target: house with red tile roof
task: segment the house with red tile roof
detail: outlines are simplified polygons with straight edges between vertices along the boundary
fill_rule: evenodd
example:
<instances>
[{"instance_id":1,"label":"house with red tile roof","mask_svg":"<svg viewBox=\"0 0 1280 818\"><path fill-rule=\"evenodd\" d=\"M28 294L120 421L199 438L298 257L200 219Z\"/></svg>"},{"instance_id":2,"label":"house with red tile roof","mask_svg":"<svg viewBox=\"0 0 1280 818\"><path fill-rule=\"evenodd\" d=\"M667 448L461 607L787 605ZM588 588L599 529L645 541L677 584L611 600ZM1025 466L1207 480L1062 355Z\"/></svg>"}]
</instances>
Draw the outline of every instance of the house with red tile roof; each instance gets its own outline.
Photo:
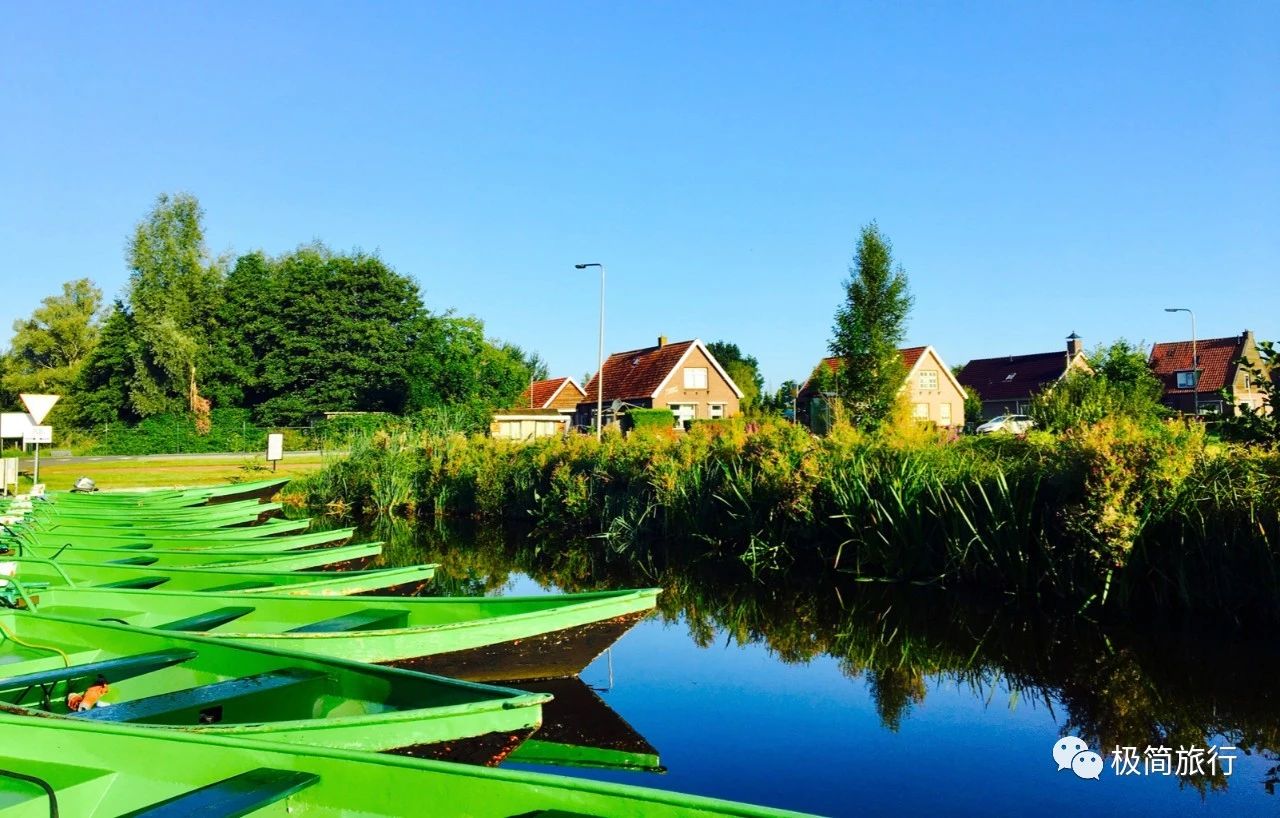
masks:
<instances>
[{"instance_id":1,"label":"house with red tile roof","mask_svg":"<svg viewBox=\"0 0 1280 818\"><path fill-rule=\"evenodd\" d=\"M611 354L586 386L584 398L577 405L575 425L586 428L594 425L598 391L602 399L605 424L613 423L626 408L669 408L675 414L677 428L694 419L714 419L731 417L739 413L742 392L700 339L669 342L665 336L659 336L657 345Z\"/></svg>"},{"instance_id":2,"label":"house with red tile roof","mask_svg":"<svg viewBox=\"0 0 1280 818\"><path fill-rule=\"evenodd\" d=\"M1163 404L1180 412L1190 414L1198 409L1201 414L1236 414L1243 403L1257 410L1263 407L1264 397L1252 375L1240 362L1245 361L1263 370L1253 332L1246 329L1241 335L1222 338L1198 339L1195 343L1195 356L1197 363L1193 364L1192 341L1157 342L1152 348L1148 365L1164 387Z\"/></svg>"},{"instance_id":3,"label":"house with red tile roof","mask_svg":"<svg viewBox=\"0 0 1280 818\"><path fill-rule=\"evenodd\" d=\"M913 417L921 421L931 422L942 428L964 427L964 390L940 356L932 346L919 346L899 350L906 373L902 388L911 404ZM831 406L834 394L820 387L819 372L836 373L842 364L842 358L830 357L822 360L811 376L801 387L796 398L797 420L812 430L822 433L829 429L832 418Z\"/></svg>"},{"instance_id":4,"label":"house with red tile roof","mask_svg":"<svg viewBox=\"0 0 1280 818\"><path fill-rule=\"evenodd\" d=\"M572 414L577 404L585 398L585 392L573 377L563 377L533 382L516 401L512 409L555 409Z\"/></svg>"},{"instance_id":5,"label":"house with red tile roof","mask_svg":"<svg viewBox=\"0 0 1280 818\"><path fill-rule=\"evenodd\" d=\"M982 417L968 419L972 421L986 421L1003 414L1024 414L1029 410L1032 398L1046 389L1050 388L1074 369L1092 373L1085 357L1082 339L1073 332L1067 339L1065 351L1049 352L970 360L962 369L956 378L967 391L977 394L982 403Z\"/></svg>"},{"instance_id":6,"label":"house with red tile roof","mask_svg":"<svg viewBox=\"0 0 1280 818\"><path fill-rule=\"evenodd\" d=\"M563 377L533 382L516 401L513 407L495 412L491 418L490 437L519 440L563 434L567 431L577 405L585 393L572 377Z\"/></svg>"}]
</instances>

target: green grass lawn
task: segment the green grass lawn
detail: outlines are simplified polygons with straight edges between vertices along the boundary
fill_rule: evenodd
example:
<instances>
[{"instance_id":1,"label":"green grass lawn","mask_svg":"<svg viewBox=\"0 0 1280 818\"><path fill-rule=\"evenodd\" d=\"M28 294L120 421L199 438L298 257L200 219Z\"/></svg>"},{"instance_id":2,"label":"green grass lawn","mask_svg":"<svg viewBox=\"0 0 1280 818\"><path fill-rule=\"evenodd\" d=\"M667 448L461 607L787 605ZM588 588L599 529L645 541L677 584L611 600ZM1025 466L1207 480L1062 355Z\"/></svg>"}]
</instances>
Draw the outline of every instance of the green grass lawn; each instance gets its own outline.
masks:
<instances>
[{"instance_id":1,"label":"green grass lawn","mask_svg":"<svg viewBox=\"0 0 1280 818\"><path fill-rule=\"evenodd\" d=\"M225 484L234 481L257 480L273 476L269 466L260 457L247 457L243 455L228 455L224 458L186 458L177 454L171 458L157 458L133 461L109 461L69 464L41 462L40 479L50 491L70 489L78 477L87 476L94 480L101 490L148 487L167 488ZM324 462L320 454L287 454L278 465L277 475L300 476L318 470ZM23 472L19 491L27 491L31 484L31 474ZM266 465L266 471L255 467Z\"/></svg>"}]
</instances>

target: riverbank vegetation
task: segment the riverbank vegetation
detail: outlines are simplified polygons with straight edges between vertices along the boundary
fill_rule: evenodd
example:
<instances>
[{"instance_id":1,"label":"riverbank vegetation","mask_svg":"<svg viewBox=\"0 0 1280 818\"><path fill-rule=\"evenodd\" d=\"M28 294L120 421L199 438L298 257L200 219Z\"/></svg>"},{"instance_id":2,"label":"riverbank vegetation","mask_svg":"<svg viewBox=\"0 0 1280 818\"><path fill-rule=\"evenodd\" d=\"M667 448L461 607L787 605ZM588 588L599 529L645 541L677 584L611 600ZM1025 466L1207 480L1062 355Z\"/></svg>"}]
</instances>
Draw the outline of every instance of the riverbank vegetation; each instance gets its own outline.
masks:
<instances>
[{"instance_id":1,"label":"riverbank vegetation","mask_svg":"<svg viewBox=\"0 0 1280 818\"><path fill-rule=\"evenodd\" d=\"M845 572L864 582L977 587L1091 611L1179 610L1247 621L1280 621L1280 456L1275 451L1211 442L1198 424L1117 417L1084 424L1060 434L967 438L948 443L914 424L891 423L870 434L843 425L821 439L783 421L701 423L685 434L659 433L552 438L520 443L418 429L410 425L380 431L357 443L351 454L290 488L293 503L346 514L460 517L530 526L542 537L589 537L603 555L616 555L641 564L660 565L672 556L738 559L758 579L797 569Z\"/></svg>"}]
</instances>

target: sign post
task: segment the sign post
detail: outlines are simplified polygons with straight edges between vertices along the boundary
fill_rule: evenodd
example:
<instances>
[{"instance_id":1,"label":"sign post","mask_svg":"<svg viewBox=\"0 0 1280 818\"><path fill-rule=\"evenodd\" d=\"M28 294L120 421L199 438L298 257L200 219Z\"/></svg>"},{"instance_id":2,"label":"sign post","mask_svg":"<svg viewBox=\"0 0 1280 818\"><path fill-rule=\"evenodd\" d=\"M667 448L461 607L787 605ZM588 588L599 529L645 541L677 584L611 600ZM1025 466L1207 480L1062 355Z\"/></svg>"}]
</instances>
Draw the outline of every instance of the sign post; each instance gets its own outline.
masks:
<instances>
[{"instance_id":1,"label":"sign post","mask_svg":"<svg viewBox=\"0 0 1280 818\"><path fill-rule=\"evenodd\" d=\"M283 433L272 433L268 435L267 453L266 459L272 463L272 469L273 473L276 471L278 462L283 458Z\"/></svg>"},{"instance_id":2,"label":"sign post","mask_svg":"<svg viewBox=\"0 0 1280 818\"><path fill-rule=\"evenodd\" d=\"M48 444L52 442L52 428L40 425L61 396L54 394L39 394L23 393L18 396L26 408L34 425L23 434L24 447L29 442L35 444L35 450L33 486L39 484L39 446L42 442Z\"/></svg>"}]
</instances>

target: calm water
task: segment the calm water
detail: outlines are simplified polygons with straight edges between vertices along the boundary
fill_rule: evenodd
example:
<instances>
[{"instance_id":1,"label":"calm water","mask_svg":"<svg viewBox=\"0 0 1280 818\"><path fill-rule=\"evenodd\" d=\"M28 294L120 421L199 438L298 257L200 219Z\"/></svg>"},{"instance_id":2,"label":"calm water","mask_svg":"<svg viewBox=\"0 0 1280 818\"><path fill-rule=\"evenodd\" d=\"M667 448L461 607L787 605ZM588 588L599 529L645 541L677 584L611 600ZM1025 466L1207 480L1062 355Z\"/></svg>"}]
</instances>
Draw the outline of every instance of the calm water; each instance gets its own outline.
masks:
<instances>
[{"instance_id":1,"label":"calm water","mask_svg":"<svg viewBox=\"0 0 1280 818\"><path fill-rule=\"evenodd\" d=\"M560 590L657 585L667 588L659 615L642 622L581 677L658 752L666 773L506 765L735 799L830 815L920 814L1019 815L1032 811L1051 815L1276 814L1280 805L1273 793L1280 733L1280 657L1272 641L1249 641L1225 631L1107 630L1082 621L1052 621L999 607L960 602L954 596L911 594L809 581L791 586L758 583L724 566L648 569L602 564L598 550L480 532L383 530L388 563L441 562L437 583L442 593L535 594ZM1238 746L1231 776L1116 775L1109 755L1115 746ZM1098 780L1083 780L1068 770L1058 771L1051 752L1057 738L1081 735L1107 762Z\"/></svg>"}]
</instances>

